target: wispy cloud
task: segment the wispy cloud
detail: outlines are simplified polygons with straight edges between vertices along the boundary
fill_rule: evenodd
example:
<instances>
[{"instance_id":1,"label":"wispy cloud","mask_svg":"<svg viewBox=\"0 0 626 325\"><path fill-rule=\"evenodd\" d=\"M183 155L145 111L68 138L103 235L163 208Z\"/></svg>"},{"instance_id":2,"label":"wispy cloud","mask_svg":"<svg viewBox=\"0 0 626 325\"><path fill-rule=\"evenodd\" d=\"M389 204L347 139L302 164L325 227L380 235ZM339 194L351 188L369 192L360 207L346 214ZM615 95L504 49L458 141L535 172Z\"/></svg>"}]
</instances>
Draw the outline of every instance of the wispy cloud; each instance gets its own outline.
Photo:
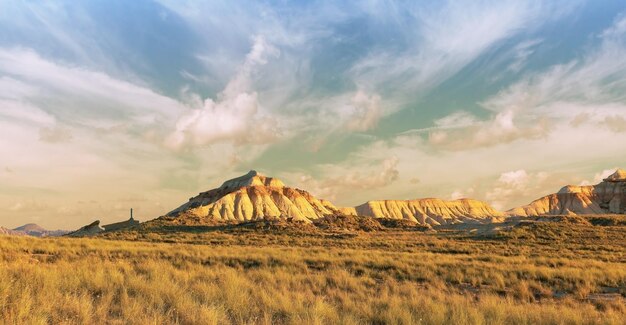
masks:
<instances>
[{"instance_id":1,"label":"wispy cloud","mask_svg":"<svg viewBox=\"0 0 626 325\"><path fill-rule=\"evenodd\" d=\"M577 5L573 2L564 6L550 5L540 2L501 1L496 3L455 1L432 7L417 7L407 13L414 17L414 24L407 27L409 35L408 47L399 53L377 50L355 64L351 70L356 83L367 89L377 89L384 88L390 93L409 92L414 95L426 92L455 74L491 47L504 40L522 31L535 28L551 19L557 19Z\"/></svg>"},{"instance_id":2,"label":"wispy cloud","mask_svg":"<svg viewBox=\"0 0 626 325\"><path fill-rule=\"evenodd\" d=\"M361 171L355 170L354 166L341 168L334 167L332 172L328 170L324 174L333 173L340 173L339 175L329 176L327 175L320 179L314 177L309 174L303 174L298 177L298 182L302 187L323 198L331 200L336 200L339 194L347 191L372 190L383 188L398 180L399 176L399 172L397 168L399 162L397 157L392 157L382 160L379 165L368 163L366 167L368 171Z\"/></svg>"},{"instance_id":3,"label":"wispy cloud","mask_svg":"<svg viewBox=\"0 0 626 325\"><path fill-rule=\"evenodd\" d=\"M187 113L180 118L176 124L176 130L167 137L165 144L172 149L180 149L191 145L202 146L222 141L238 144L257 143L269 143L278 137L278 131L277 120L271 116L261 114L257 93L252 88L251 77L257 66L264 65L272 57L278 56L280 52L266 41L263 36L256 36L252 48L246 57L238 72L219 95L217 101L206 99L203 107Z\"/></svg>"},{"instance_id":4,"label":"wispy cloud","mask_svg":"<svg viewBox=\"0 0 626 325\"><path fill-rule=\"evenodd\" d=\"M621 26L626 25L626 18L622 17L615 21L613 25L598 35L599 46L590 50L582 57L563 64L554 65L549 69L527 77L521 81L514 84L507 89L483 102L484 107L493 111L499 111L512 108L519 110L536 108L551 102L562 101L597 103L620 102L626 99L622 92L626 87L626 29Z\"/></svg>"},{"instance_id":5,"label":"wispy cloud","mask_svg":"<svg viewBox=\"0 0 626 325\"><path fill-rule=\"evenodd\" d=\"M496 113L491 120L479 121L475 119L476 122L464 126L460 123L458 127L445 129L436 129L429 132L429 141L431 145L440 149L449 150L470 150L481 147L503 144L522 139L540 139L545 137L549 133L552 126L550 121L546 118L533 118L529 121L525 121L521 123L516 122L516 113L513 109ZM448 119L456 115L452 115L443 119Z\"/></svg>"}]
</instances>

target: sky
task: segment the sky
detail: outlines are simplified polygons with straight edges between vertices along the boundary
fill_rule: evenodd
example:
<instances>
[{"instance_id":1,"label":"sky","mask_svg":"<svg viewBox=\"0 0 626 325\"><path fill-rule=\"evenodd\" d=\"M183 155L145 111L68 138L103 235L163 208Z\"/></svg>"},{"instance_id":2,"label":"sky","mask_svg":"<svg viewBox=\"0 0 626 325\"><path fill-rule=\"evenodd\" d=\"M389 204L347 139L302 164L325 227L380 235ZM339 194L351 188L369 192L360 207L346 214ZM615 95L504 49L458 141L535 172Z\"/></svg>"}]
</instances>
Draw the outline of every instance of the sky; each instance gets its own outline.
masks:
<instances>
[{"instance_id":1,"label":"sky","mask_svg":"<svg viewBox=\"0 0 626 325\"><path fill-rule=\"evenodd\" d=\"M104 223L127 219L130 207L141 222L171 211L198 193L218 186L224 181L253 169L334 202L338 206L354 206L373 199L455 198L468 197L485 201L503 211L529 202L569 184L595 184L618 167L626 168L626 2L619 0L593 1L224 1L152 0L28 1L0 0L0 225L12 228L32 221L48 228L74 229L97 219Z\"/></svg>"}]
</instances>

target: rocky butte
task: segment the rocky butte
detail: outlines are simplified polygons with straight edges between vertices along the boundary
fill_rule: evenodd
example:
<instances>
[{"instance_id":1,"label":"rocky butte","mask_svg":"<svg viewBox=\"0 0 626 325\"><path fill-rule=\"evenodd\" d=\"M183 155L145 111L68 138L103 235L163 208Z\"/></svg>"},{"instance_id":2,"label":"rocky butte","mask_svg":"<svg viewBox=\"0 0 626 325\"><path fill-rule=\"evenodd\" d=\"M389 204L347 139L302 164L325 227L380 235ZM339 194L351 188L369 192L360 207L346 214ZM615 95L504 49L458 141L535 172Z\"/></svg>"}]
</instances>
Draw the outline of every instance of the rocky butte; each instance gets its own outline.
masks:
<instances>
[{"instance_id":1,"label":"rocky butte","mask_svg":"<svg viewBox=\"0 0 626 325\"><path fill-rule=\"evenodd\" d=\"M230 221L239 222L269 218L280 218L296 220L309 223L316 219L337 215L354 215L393 219L403 219L426 225L435 225L465 222L487 222L502 219L504 214L494 209L484 202L467 199L448 201L436 199L370 201L356 207L339 208L328 201L317 198L304 190L288 187L281 181L275 178L265 176L255 171L250 171L245 175L224 182L220 187L201 193L176 209L168 213L166 217L175 218L181 223L200 224L221 221Z\"/></svg>"},{"instance_id":2,"label":"rocky butte","mask_svg":"<svg viewBox=\"0 0 626 325\"><path fill-rule=\"evenodd\" d=\"M589 186L579 186L569 185L562 188L556 193L545 196L534 201L527 205L509 210L507 214L511 216L519 216L562 215L599 214L622 214L626 213L626 171L622 169L621 168L598 184Z\"/></svg>"},{"instance_id":3,"label":"rocky butte","mask_svg":"<svg viewBox=\"0 0 626 325\"><path fill-rule=\"evenodd\" d=\"M266 217L289 218L306 222L329 215L339 214L339 209L326 200L320 200L303 190L287 187L280 180L262 175L255 171L250 171L245 175L226 181L218 188L201 193L178 208L168 213L168 216L193 219L197 222L208 221L245 221L262 219Z\"/></svg>"}]
</instances>

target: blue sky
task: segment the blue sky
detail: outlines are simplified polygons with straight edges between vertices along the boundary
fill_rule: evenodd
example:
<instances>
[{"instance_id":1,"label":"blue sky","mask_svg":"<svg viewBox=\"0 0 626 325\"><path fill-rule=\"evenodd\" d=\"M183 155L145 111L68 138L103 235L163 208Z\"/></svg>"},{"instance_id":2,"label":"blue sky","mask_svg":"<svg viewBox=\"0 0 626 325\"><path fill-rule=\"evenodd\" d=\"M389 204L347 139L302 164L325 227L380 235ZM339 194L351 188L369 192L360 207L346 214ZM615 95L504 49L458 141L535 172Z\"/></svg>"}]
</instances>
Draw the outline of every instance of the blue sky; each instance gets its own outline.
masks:
<instances>
[{"instance_id":1,"label":"blue sky","mask_svg":"<svg viewBox=\"0 0 626 325\"><path fill-rule=\"evenodd\" d=\"M0 2L0 225L14 226L33 221L48 227L74 228L96 218L106 222L123 218L131 206L144 221L167 212L198 192L217 186L225 179L254 168L342 205L355 205L371 199L434 197L449 198L468 197L484 200L503 210L555 191L562 185L595 183L613 168L626 166L626 6L623 1L363 1L358 3L337 1L241 1L237 2L169 1L9 1Z\"/></svg>"}]
</instances>

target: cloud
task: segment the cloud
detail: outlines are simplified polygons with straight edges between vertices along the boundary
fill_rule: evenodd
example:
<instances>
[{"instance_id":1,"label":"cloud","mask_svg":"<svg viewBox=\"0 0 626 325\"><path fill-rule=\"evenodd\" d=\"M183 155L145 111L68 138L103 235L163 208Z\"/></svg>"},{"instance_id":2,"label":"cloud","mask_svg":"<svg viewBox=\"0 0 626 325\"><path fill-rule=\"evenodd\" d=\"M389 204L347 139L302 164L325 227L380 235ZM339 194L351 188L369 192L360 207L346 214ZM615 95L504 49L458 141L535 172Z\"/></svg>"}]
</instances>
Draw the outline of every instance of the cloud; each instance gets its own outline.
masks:
<instances>
[{"instance_id":1,"label":"cloud","mask_svg":"<svg viewBox=\"0 0 626 325\"><path fill-rule=\"evenodd\" d=\"M361 132L369 130L375 127L382 116L382 109L380 106L380 96L376 95L369 95L362 91L358 91L352 98L350 107L348 105L348 117L345 125L348 130Z\"/></svg>"},{"instance_id":2,"label":"cloud","mask_svg":"<svg viewBox=\"0 0 626 325\"><path fill-rule=\"evenodd\" d=\"M611 131L616 132L626 132L626 118L620 115L613 115L609 116L606 116L603 122Z\"/></svg>"},{"instance_id":3,"label":"cloud","mask_svg":"<svg viewBox=\"0 0 626 325\"><path fill-rule=\"evenodd\" d=\"M220 95L226 98L236 97L241 93L247 91L251 88L251 77L257 67L267 64L269 58L274 58L279 56L280 52L278 49L267 42L264 36L257 35L254 39L251 51L247 54L244 62L239 69L237 74L227 85Z\"/></svg>"},{"instance_id":4,"label":"cloud","mask_svg":"<svg viewBox=\"0 0 626 325\"><path fill-rule=\"evenodd\" d=\"M606 169L601 171L601 172L595 174L594 177L591 181L587 180L584 180L578 184L582 186L595 185L601 182L606 178L614 173L618 168L616 167L614 168Z\"/></svg>"},{"instance_id":5,"label":"cloud","mask_svg":"<svg viewBox=\"0 0 626 325\"><path fill-rule=\"evenodd\" d=\"M478 122L477 118L470 113L465 111L458 111L442 118L438 119L434 121L436 128L443 129L465 127L470 126L475 124Z\"/></svg>"},{"instance_id":6,"label":"cloud","mask_svg":"<svg viewBox=\"0 0 626 325\"><path fill-rule=\"evenodd\" d=\"M539 195L537 192L544 184L550 175L545 172L541 172L529 174L526 170L521 169L519 170L511 171L502 173L494 185L492 189L486 192L485 197L496 209L502 209L506 208L510 201L518 197L526 197L530 195Z\"/></svg>"},{"instance_id":7,"label":"cloud","mask_svg":"<svg viewBox=\"0 0 626 325\"><path fill-rule=\"evenodd\" d=\"M626 76L626 31L623 27L626 23L626 18L622 17L598 36L600 44L597 49L592 50L580 59L575 59L567 63L554 65L546 71L527 77L480 103L492 116L487 120L480 120L462 112L455 113L434 122L435 126L429 130L429 141L435 148L446 150L465 150L508 143L515 141L545 139L565 117L572 127L577 127L591 120L604 117L601 123L616 133L626 130L626 123L621 115L609 115L624 98L620 94L626 90L626 85L623 81ZM580 112L571 120L572 110L576 107L586 107L586 111ZM596 111L593 118L588 114L590 110Z\"/></svg>"},{"instance_id":8,"label":"cloud","mask_svg":"<svg viewBox=\"0 0 626 325\"><path fill-rule=\"evenodd\" d=\"M521 123L516 120L516 114L514 110L508 110L496 113L491 120L479 121L471 116L459 115L457 112L434 123L439 123L440 128L436 128L429 132L429 143L438 149L447 150L466 150L508 143L522 139L540 139L546 137L550 129L550 122L545 118L536 118L531 122Z\"/></svg>"},{"instance_id":9,"label":"cloud","mask_svg":"<svg viewBox=\"0 0 626 325\"><path fill-rule=\"evenodd\" d=\"M7 208L10 211L17 212L17 211L21 212L25 212L42 211L48 209L50 207L47 203L32 199L27 200L15 202Z\"/></svg>"},{"instance_id":10,"label":"cloud","mask_svg":"<svg viewBox=\"0 0 626 325\"><path fill-rule=\"evenodd\" d=\"M376 189L388 186L397 180L399 176L399 172L397 168L399 162L397 157L393 157L385 159L381 163L380 170L363 173L355 170L355 168L343 169L343 175L327 177L320 180L314 178L310 175L301 175L298 182L305 188L317 195L323 198L332 200L336 199L337 195L343 192L348 191L367 190Z\"/></svg>"},{"instance_id":11,"label":"cloud","mask_svg":"<svg viewBox=\"0 0 626 325\"><path fill-rule=\"evenodd\" d=\"M270 117L263 117L258 114L259 108L257 93L242 93L233 98L226 98L216 103L211 99L206 99L203 108L194 110L182 116L176 124L176 131L168 136L165 143L169 148L176 149L192 146L202 146L224 141L236 144L259 144L271 142L278 137L277 121Z\"/></svg>"},{"instance_id":12,"label":"cloud","mask_svg":"<svg viewBox=\"0 0 626 325\"><path fill-rule=\"evenodd\" d=\"M43 58L33 50L22 48L4 49L0 47L0 70L5 76L2 80L2 84L11 86L6 88L0 88L0 98L6 98L18 104L28 103L61 122L69 122L89 127L111 126L122 121L142 126L170 120L180 111L186 107L176 100L159 94L149 88L126 81L114 78L105 73L55 62ZM18 93L11 93L11 89L18 89Z\"/></svg>"},{"instance_id":13,"label":"cloud","mask_svg":"<svg viewBox=\"0 0 626 325\"><path fill-rule=\"evenodd\" d=\"M624 81L626 77L626 31L623 27L626 23L626 15L616 20L613 25L601 33L598 37L599 45L591 49L581 58L574 59L566 63L554 65L546 71L531 75L514 84L483 102L482 105L486 108L493 111L499 111L513 108L517 110L529 110L559 101L597 103L621 102L625 99L623 92L626 88Z\"/></svg>"},{"instance_id":14,"label":"cloud","mask_svg":"<svg viewBox=\"0 0 626 325\"><path fill-rule=\"evenodd\" d=\"M268 59L277 56L280 52L272 46L261 36L256 36L252 48L238 72L219 95L217 101L210 98L206 99L202 108L193 110L181 116L176 124L176 130L167 137L165 143L169 148L176 149L193 146L203 146L221 142L231 142L235 144L258 144L271 142L278 137L277 120L269 116L263 116L260 112L260 104L258 100L258 95L255 91L251 91L251 79L256 67L266 64Z\"/></svg>"},{"instance_id":15,"label":"cloud","mask_svg":"<svg viewBox=\"0 0 626 325\"><path fill-rule=\"evenodd\" d=\"M588 113L584 112L576 115L574 117L570 122L570 125L574 127L577 127L587 122L591 119L591 117Z\"/></svg>"},{"instance_id":16,"label":"cloud","mask_svg":"<svg viewBox=\"0 0 626 325\"><path fill-rule=\"evenodd\" d=\"M451 193L449 198L452 200L456 200L466 198L472 198L476 190L472 187L469 188L464 190L457 189Z\"/></svg>"},{"instance_id":17,"label":"cloud","mask_svg":"<svg viewBox=\"0 0 626 325\"><path fill-rule=\"evenodd\" d=\"M411 94L413 98L430 90L458 72L493 46L523 31L532 30L551 20L559 19L578 5L574 2L554 4L535 1L499 1L495 3L476 1L469 2L461 1L448 1L432 6L409 6L403 10L406 12L395 20L404 23L395 37L399 38L408 45L400 51L392 46L393 51L376 49L354 64L351 71L356 84L366 89L384 89L391 93L404 92L404 95ZM517 61L522 61L534 44L528 43L518 50ZM412 17L408 21L402 17Z\"/></svg>"},{"instance_id":18,"label":"cloud","mask_svg":"<svg viewBox=\"0 0 626 325\"><path fill-rule=\"evenodd\" d=\"M525 170L516 170L518 171L513 171L502 173L499 178L498 181L503 184L515 187L520 187L525 186L528 181L529 176Z\"/></svg>"},{"instance_id":19,"label":"cloud","mask_svg":"<svg viewBox=\"0 0 626 325\"><path fill-rule=\"evenodd\" d=\"M532 39L521 42L514 47L513 51L513 55L514 59L507 69L514 72L520 72L526 63L528 59L535 51L537 46L541 44L544 41L540 39Z\"/></svg>"},{"instance_id":20,"label":"cloud","mask_svg":"<svg viewBox=\"0 0 626 325\"><path fill-rule=\"evenodd\" d=\"M56 127L52 128L48 127L42 127L39 131L39 140L44 142L53 143L59 143L66 142L70 141L73 137L71 133L68 129L61 127Z\"/></svg>"}]
</instances>

